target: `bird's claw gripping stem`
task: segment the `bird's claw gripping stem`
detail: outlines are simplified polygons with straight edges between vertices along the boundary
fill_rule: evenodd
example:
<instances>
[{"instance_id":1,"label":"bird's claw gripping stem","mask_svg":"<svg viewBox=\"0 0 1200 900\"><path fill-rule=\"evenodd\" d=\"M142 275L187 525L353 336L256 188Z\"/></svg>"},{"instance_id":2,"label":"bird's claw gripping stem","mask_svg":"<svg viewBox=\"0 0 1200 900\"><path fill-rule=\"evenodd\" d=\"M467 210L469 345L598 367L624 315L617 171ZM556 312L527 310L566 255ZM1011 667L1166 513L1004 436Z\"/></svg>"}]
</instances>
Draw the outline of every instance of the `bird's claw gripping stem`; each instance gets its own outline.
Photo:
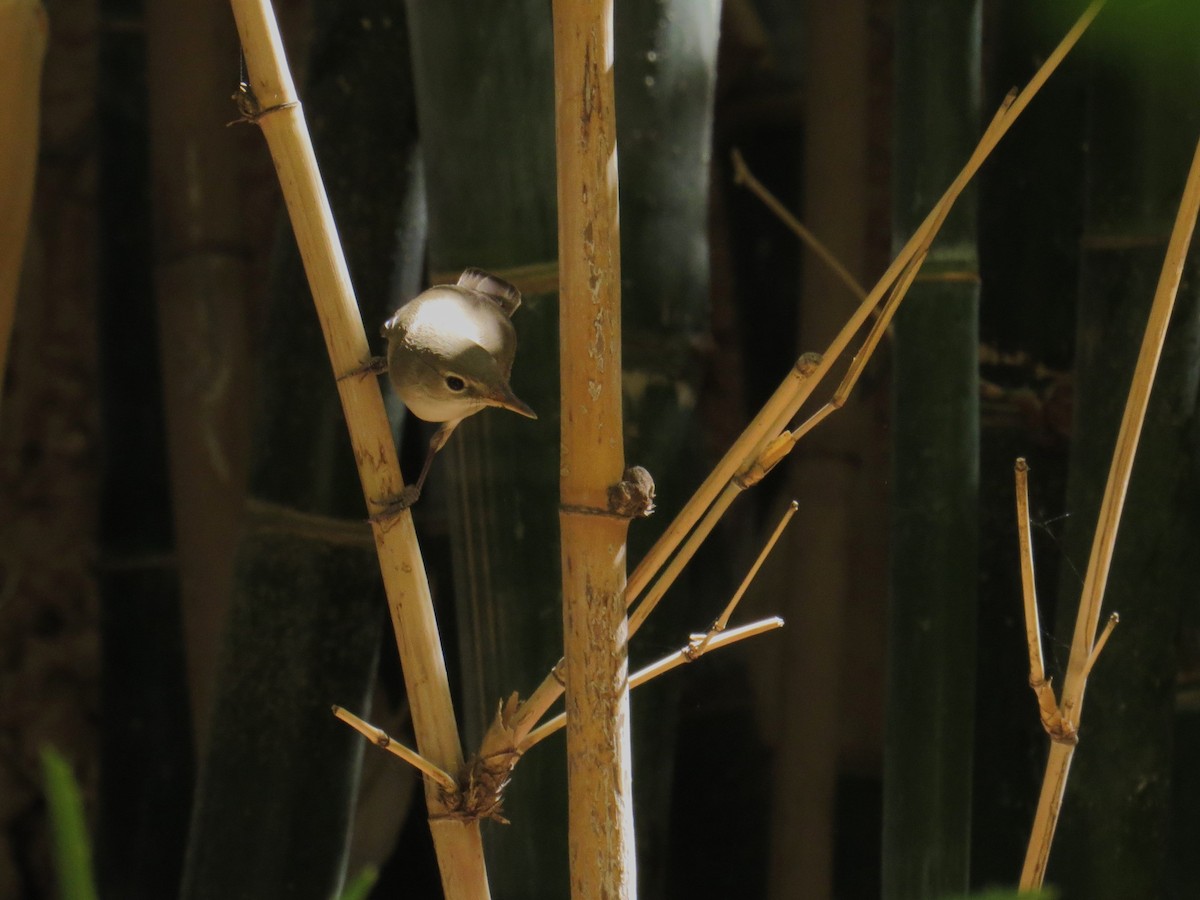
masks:
<instances>
[{"instance_id":1,"label":"bird's claw gripping stem","mask_svg":"<svg viewBox=\"0 0 1200 900\"><path fill-rule=\"evenodd\" d=\"M379 502L383 505L383 509L367 518L369 523L381 523L386 522L394 518L417 502L421 492L420 485L408 485L398 494L383 499Z\"/></svg>"},{"instance_id":2,"label":"bird's claw gripping stem","mask_svg":"<svg viewBox=\"0 0 1200 900\"><path fill-rule=\"evenodd\" d=\"M388 369L387 357L381 356L371 356L367 362L351 370L340 376L338 380L343 380L349 378L360 378L374 375L377 376L385 373Z\"/></svg>"}]
</instances>

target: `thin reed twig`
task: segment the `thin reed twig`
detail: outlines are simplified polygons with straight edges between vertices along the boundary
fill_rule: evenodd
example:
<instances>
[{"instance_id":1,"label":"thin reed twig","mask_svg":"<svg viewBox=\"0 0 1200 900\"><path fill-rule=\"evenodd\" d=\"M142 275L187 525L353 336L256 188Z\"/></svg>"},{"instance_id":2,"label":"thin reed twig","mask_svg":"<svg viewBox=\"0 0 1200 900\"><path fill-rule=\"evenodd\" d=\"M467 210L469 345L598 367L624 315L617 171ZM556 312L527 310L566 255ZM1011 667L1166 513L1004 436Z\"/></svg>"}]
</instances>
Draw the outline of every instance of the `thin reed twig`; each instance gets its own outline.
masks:
<instances>
[{"instance_id":1,"label":"thin reed twig","mask_svg":"<svg viewBox=\"0 0 1200 900\"><path fill-rule=\"evenodd\" d=\"M458 790L458 784L451 775L417 753L393 738L382 729L360 718L342 707L334 705L332 709L333 714L376 745L405 761L436 782L443 790L451 792Z\"/></svg>"}]
</instances>

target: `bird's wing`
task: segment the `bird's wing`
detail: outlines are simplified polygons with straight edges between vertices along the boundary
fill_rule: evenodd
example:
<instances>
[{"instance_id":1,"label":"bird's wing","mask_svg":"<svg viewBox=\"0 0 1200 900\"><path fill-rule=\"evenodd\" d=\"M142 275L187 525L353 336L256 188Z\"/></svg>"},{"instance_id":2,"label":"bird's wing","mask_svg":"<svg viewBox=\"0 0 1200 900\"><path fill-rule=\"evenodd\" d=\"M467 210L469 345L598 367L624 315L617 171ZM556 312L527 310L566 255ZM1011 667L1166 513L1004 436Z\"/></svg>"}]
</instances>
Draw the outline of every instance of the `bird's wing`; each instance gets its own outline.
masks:
<instances>
[{"instance_id":1,"label":"bird's wing","mask_svg":"<svg viewBox=\"0 0 1200 900\"><path fill-rule=\"evenodd\" d=\"M477 268L466 268L456 283L459 287L480 292L496 303L509 318L521 304L521 294L517 288L505 280Z\"/></svg>"}]
</instances>

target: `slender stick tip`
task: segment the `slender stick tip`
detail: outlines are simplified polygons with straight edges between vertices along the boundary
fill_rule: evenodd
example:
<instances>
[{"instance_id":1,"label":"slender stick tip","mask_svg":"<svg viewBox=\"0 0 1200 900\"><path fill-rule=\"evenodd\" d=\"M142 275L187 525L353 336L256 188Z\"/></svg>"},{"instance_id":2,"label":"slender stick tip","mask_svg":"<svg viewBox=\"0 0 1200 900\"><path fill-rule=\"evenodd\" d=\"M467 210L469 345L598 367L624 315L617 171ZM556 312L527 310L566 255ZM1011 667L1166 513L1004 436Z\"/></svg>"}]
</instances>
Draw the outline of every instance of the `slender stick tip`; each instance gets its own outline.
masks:
<instances>
[{"instance_id":1,"label":"slender stick tip","mask_svg":"<svg viewBox=\"0 0 1200 900\"><path fill-rule=\"evenodd\" d=\"M1018 457L1015 462L1015 472L1027 472L1029 468L1027 461L1024 457Z\"/></svg>"},{"instance_id":2,"label":"slender stick tip","mask_svg":"<svg viewBox=\"0 0 1200 900\"><path fill-rule=\"evenodd\" d=\"M747 167L741 154L739 148L734 148L731 152L731 159L734 169L734 183L740 185L746 182Z\"/></svg>"}]
</instances>

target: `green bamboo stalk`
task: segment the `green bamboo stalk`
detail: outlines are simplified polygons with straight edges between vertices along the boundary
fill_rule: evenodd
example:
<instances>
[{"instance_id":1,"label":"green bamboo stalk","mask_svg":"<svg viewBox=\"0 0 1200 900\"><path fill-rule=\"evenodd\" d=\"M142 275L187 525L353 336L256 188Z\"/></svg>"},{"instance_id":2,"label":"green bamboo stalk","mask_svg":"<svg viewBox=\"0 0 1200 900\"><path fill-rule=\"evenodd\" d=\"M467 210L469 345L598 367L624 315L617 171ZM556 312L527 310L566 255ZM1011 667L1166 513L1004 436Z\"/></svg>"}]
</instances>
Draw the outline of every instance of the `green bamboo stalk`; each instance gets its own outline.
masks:
<instances>
[{"instance_id":1,"label":"green bamboo stalk","mask_svg":"<svg viewBox=\"0 0 1200 900\"><path fill-rule=\"evenodd\" d=\"M229 601L239 518L244 495L248 451L249 393L245 390L250 370L246 286L247 271L238 180L231 176L231 161L238 159L237 133L221 126L230 118L228 51L235 41L233 25L225 7L202 0L180 3L151 0L146 4L147 58L153 212L155 225L154 274L174 529L178 554L193 728L197 746L204 742L222 628Z\"/></svg>"},{"instance_id":2,"label":"green bamboo stalk","mask_svg":"<svg viewBox=\"0 0 1200 900\"><path fill-rule=\"evenodd\" d=\"M656 3L615 3L615 83L621 178L622 359L625 412L625 447L628 461L647 468L655 480L657 510L651 518L633 523L629 532L629 557L640 560L704 475L695 399L701 392L702 369L695 351L710 338L708 212L712 127L720 5L714 0L663 0ZM633 780L638 846L638 889L646 896L666 896L672 889L667 863L678 810L673 799L674 779L644 776ZM674 645L680 635L707 624L725 598L713 594L714 579L704 577L721 566L721 550L709 546L700 576L690 572L633 644L633 659L640 662L652 648ZM666 680L632 701L633 771L661 773L671 770L677 744L680 695L688 682L684 678ZM681 751L699 758L690 745Z\"/></svg>"},{"instance_id":3,"label":"green bamboo stalk","mask_svg":"<svg viewBox=\"0 0 1200 900\"><path fill-rule=\"evenodd\" d=\"M974 222L974 193L968 190L959 198L895 322L892 570L884 774L883 896L897 900L963 892L968 888L971 808L971 765L974 694L976 542L978 467L978 285ZM968 155L979 127L979 2L902 2L897 9L894 198L894 230L897 244L919 224L928 202Z\"/></svg>"},{"instance_id":4,"label":"green bamboo stalk","mask_svg":"<svg viewBox=\"0 0 1200 900\"><path fill-rule=\"evenodd\" d=\"M558 542L558 319L553 134L553 68L549 9L541 0L446 0L436 4L409 2L413 65L429 210L429 265L432 282L453 282L464 267L476 265L512 281L522 292L522 306L513 319L519 342L513 373L514 389L539 414L536 423L502 411L485 411L464 421L435 464L416 518L434 524L442 498L450 532L466 744L476 749L496 716L497 703L511 691L529 692L531 679L561 655L561 583L556 555L548 550ZM525 756L505 792L503 814L513 826L484 824L490 884L496 897L559 898L568 893L565 764L561 753L545 750ZM463 29L466 19L478 27Z\"/></svg>"},{"instance_id":5,"label":"green bamboo stalk","mask_svg":"<svg viewBox=\"0 0 1200 900\"><path fill-rule=\"evenodd\" d=\"M144 33L136 29L103 28L100 41L97 114L99 267L97 293L104 466L99 515L101 618L101 733L96 865L100 893L134 899L169 896L177 889L193 779L193 756L182 636L179 583L171 525L151 270L148 264L152 235L147 163L148 109L144 101L146 52ZM123 18L128 8L112 0L100 7L109 22ZM128 104L122 97L144 98Z\"/></svg>"}]
</instances>

